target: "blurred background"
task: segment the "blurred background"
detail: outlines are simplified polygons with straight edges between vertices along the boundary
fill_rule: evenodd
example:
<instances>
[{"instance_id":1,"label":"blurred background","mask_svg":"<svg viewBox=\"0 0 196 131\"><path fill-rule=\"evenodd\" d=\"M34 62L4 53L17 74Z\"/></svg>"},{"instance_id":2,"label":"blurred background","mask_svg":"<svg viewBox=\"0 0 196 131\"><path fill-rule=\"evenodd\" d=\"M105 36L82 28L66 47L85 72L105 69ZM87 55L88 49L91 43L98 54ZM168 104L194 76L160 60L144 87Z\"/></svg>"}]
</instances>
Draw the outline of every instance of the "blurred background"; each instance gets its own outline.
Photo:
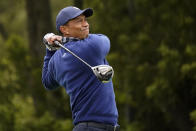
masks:
<instances>
[{"instance_id":1,"label":"blurred background","mask_svg":"<svg viewBox=\"0 0 196 131\"><path fill-rule=\"evenodd\" d=\"M0 99L0 131L71 131L73 127L69 102L69 98L63 88L52 91L45 90L41 82L41 75L43 60L45 52L45 47L42 43L43 36L48 32L52 32L57 33L55 29L55 21L58 11L66 6L73 5L83 9L89 7L94 8L94 14L89 20L91 33L101 33L107 35L111 41L111 48L108 60L115 70L115 75L113 80L119 114L119 123L121 126L121 131L196 131L196 31L196 0L166 0L162 1L154 0L38 0L1 0L0 3Z\"/></svg>"}]
</instances>

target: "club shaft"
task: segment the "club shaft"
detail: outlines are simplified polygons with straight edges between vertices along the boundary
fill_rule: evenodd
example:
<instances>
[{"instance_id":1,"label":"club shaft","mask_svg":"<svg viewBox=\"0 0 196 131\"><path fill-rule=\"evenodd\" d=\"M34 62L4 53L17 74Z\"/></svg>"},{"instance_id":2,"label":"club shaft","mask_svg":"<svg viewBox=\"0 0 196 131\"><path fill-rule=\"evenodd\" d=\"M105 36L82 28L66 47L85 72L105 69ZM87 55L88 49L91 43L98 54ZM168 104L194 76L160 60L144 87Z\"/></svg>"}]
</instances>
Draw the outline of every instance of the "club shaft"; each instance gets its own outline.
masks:
<instances>
[{"instance_id":1,"label":"club shaft","mask_svg":"<svg viewBox=\"0 0 196 131\"><path fill-rule=\"evenodd\" d=\"M78 56L74 53L64 46L60 43L60 42L56 41L54 43L59 46L61 47L71 54L82 62L90 68L92 69L92 67L85 61Z\"/></svg>"}]
</instances>

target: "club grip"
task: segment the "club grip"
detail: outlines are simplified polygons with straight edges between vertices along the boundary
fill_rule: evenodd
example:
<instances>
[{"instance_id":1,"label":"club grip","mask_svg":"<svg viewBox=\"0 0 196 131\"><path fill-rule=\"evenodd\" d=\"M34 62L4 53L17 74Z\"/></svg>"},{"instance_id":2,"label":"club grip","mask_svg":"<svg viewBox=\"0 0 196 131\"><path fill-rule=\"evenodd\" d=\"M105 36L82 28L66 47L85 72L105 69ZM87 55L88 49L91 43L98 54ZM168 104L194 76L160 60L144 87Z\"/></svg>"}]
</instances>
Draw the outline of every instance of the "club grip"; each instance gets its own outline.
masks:
<instances>
[{"instance_id":1,"label":"club grip","mask_svg":"<svg viewBox=\"0 0 196 131\"><path fill-rule=\"evenodd\" d=\"M60 46L61 45L59 41L54 41L54 44Z\"/></svg>"}]
</instances>

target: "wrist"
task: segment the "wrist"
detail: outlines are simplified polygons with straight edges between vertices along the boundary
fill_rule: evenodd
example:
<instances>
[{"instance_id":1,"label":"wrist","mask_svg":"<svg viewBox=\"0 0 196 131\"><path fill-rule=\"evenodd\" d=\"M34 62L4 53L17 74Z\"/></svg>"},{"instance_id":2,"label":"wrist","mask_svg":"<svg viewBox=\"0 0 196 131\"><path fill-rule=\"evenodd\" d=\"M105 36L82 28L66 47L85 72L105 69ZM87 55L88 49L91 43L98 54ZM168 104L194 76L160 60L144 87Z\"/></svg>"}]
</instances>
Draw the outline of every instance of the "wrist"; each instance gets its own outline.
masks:
<instances>
[{"instance_id":1,"label":"wrist","mask_svg":"<svg viewBox=\"0 0 196 131\"><path fill-rule=\"evenodd\" d=\"M57 51L55 50L49 50L47 47L46 50L46 56L51 56Z\"/></svg>"}]
</instances>

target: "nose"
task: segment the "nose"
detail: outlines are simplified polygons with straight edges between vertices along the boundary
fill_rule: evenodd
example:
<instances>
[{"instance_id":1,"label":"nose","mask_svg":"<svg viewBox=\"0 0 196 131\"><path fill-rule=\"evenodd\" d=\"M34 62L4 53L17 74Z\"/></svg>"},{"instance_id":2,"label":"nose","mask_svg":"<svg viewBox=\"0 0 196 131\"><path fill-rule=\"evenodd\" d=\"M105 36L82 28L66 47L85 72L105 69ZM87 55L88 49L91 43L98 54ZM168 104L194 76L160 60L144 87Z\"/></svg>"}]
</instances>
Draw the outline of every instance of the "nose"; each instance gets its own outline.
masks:
<instances>
[{"instance_id":1,"label":"nose","mask_svg":"<svg viewBox=\"0 0 196 131\"><path fill-rule=\"evenodd\" d=\"M82 26L87 27L90 25L88 23L85 19L82 24Z\"/></svg>"}]
</instances>

